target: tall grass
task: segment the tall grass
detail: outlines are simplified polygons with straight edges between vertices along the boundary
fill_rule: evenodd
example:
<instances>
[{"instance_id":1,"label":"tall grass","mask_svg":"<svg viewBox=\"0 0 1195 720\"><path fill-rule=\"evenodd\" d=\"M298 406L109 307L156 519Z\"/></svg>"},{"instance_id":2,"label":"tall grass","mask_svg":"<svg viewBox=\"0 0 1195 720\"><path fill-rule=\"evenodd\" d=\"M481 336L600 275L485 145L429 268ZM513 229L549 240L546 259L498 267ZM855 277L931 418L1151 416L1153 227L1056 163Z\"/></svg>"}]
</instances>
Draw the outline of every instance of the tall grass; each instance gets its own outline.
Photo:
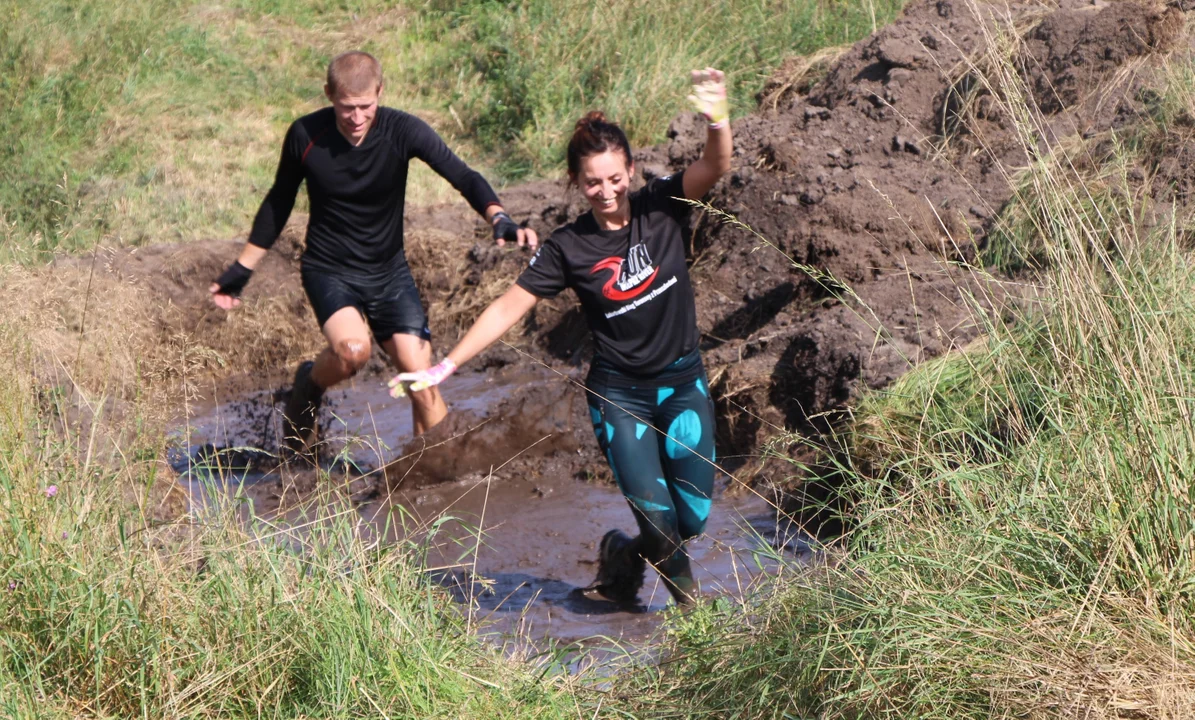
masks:
<instances>
[{"instance_id":1,"label":"tall grass","mask_svg":"<svg viewBox=\"0 0 1195 720\"><path fill-rule=\"evenodd\" d=\"M690 67L719 64L731 73L739 112L747 109L768 72L785 56L857 39L896 14L900 0L873 0L860 4L830 0L591 4L568 0L450 3L284 0L244 0L216 5L185 0L122 0L118 3L0 0L0 104L7 108L0 129L0 221L7 230L0 260L37 261L56 250L80 250L98 242L127 245L242 233L270 183L285 126L297 116L326 104L321 93L325 64L336 53L356 46L377 53L388 73L383 102L424 115L468 161L503 180L558 172L563 134L582 111L600 105L628 125L637 143L660 141L672 115L684 108L685 74ZM452 189L423 169L415 173L410 197L415 203L451 200Z\"/></svg>"},{"instance_id":2,"label":"tall grass","mask_svg":"<svg viewBox=\"0 0 1195 720\"><path fill-rule=\"evenodd\" d=\"M0 396L18 400L0 404L0 702L4 717L45 718L319 717L324 718L435 717L556 717L572 714L573 699L533 667L506 661L471 638L447 596L420 569L418 547L380 545L362 534L352 505L334 489L326 492L302 524L287 529L253 518L244 523L245 507L236 497L196 516L155 524L155 503L174 480L158 470L163 437L148 430L121 441L116 464L103 461L106 453L78 451L94 439L74 436L64 397L33 392L8 374L0 380Z\"/></svg>"},{"instance_id":3,"label":"tall grass","mask_svg":"<svg viewBox=\"0 0 1195 720\"><path fill-rule=\"evenodd\" d=\"M834 456L852 507L841 560L816 568L747 615L728 617L720 630L677 645L674 661L640 677L644 708L660 717L1145 718L1190 718L1195 706L1195 516L1190 510L1195 484L1195 306L1192 301L1195 261L1181 237L1182 216L1142 210L1138 193L1102 191L1107 162L1084 166L1042 144L1047 120L1036 113L1009 53L992 57L987 82L1018 129L1031 164L1020 179L1023 230L1003 237L1003 242L1032 242L1008 255L1041 259L1033 291L1002 303L1015 322L989 322L989 336L960 353L926 364L859 404ZM1168 140L1172 154L1195 130L1176 109L1131 132ZM1187 108L1192 89L1188 67L1172 67L1163 108ZM1121 137L1103 159L1120 168L1132 163L1132 137Z\"/></svg>"}]
</instances>

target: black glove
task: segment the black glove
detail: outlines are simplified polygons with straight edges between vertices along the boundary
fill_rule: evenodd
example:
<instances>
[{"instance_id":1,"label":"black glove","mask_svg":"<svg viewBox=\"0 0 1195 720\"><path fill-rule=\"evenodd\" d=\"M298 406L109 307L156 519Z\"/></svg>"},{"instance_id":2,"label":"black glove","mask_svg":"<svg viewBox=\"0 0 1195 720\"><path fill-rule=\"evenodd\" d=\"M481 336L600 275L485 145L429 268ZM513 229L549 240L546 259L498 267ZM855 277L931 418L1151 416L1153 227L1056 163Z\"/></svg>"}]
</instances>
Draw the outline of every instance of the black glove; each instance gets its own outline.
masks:
<instances>
[{"instance_id":1,"label":"black glove","mask_svg":"<svg viewBox=\"0 0 1195 720\"><path fill-rule=\"evenodd\" d=\"M238 298L254 272L237 261L233 262L214 282L219 286L218 293Z\"/></svg>"},{"instance_id":2,"label":"black glove","mask_svg":"<svg viewBox=\"0 0 1195 720\"><path fill-rule=\"evenodd\" d=\"M493 217L493 236L495 240L518 241L518 232L520 228L506 212L498 212Z\"/></svg>"}]
</instances>

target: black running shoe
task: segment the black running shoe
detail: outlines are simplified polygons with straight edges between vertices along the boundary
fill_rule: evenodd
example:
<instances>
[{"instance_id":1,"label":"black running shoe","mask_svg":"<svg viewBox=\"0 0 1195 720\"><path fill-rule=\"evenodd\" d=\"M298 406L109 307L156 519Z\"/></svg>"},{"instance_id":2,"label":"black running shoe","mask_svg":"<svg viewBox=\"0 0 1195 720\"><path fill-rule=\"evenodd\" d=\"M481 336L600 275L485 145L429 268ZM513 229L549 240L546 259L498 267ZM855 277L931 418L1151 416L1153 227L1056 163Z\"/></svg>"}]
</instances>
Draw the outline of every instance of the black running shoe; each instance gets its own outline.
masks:
<instances>
[{"instance_id":1,"label":"black running shoe","mask_svg":"<svg viewBox=\"0 0 1195 720\"><path fill-rule=\"evenodd\" d=\"M294 378L294 383L283 413L283 445L295 454L303 454L311 445L315 434L316 422L324 391L310 377L315 362L305 361L299 365Z\"/></svg>"},{"instance_id":2,"label":"black running shoe","mask_svg":"<svg viewBox=\"0 0 1195 720\"><path fill-rule=\"evenodd\" d=\"M674 578L663 578L664 583L677 605L681 607L692 607L697 602L698 596L696 585L692 577L683 576Z\"/></svg>"},{"instance_id":3,"label":"black running shoe","mask_svg":"<svg viewBox=\"0 0 1195 720\"><path fill-rule=\"evenodd\" d=\"M587 590L592 590L607 600L622 604L634 604L637 600L637 594L643 584L646 563L637 551L637 542L619 529L613 529L604 534L599 547L598 568L596 580Z\"/></svg>"}]
</instances>

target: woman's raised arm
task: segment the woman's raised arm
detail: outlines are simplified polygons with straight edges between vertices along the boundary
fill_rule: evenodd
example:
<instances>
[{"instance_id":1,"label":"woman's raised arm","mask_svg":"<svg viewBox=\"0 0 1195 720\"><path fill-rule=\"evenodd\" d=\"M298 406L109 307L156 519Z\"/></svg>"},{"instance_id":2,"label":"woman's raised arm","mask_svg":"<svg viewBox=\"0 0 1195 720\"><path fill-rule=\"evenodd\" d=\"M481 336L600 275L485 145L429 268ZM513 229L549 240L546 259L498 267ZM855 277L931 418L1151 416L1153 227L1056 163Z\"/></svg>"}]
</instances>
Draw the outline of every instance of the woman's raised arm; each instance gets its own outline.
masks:
<instances>
[{"instance_id":1,"label":"woman's raised arm","mask_svg":"<svg viewBox=\"0 0 1195 720\"><path fill-rule=\"evenodd\" d=\"M696 200L703 197L729 169L733 146L729 120L729 112L724 73L711 67L704 70L692 72L693 94L688 97L697 111L706 117L709 122L707 139L702 156L687 168L683 177L683 185L686 198Z\"/></svg>"}]
</instances>

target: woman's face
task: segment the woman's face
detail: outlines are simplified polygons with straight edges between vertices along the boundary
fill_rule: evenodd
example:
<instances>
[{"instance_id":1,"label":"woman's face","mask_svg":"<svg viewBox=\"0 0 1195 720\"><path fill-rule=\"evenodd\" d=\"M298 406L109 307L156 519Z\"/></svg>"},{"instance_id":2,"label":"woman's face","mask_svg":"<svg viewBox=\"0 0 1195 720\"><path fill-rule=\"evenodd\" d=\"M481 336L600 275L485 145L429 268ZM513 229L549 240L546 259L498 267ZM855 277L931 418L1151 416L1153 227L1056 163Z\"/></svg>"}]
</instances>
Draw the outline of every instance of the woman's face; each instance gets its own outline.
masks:
<instances>
[{"instance_id":1,"label":"woman's face","mask_svg":"<svg viewBox=\"0 0 1195 720\"><path fill-rule=\"evenodd\" d=\"M596 217L621 226L629 218L627 194L634 171L633 163L629 164L622 150L615 149L582 158L575 182L589 202Z\"/></svg>"}]
</instances>

